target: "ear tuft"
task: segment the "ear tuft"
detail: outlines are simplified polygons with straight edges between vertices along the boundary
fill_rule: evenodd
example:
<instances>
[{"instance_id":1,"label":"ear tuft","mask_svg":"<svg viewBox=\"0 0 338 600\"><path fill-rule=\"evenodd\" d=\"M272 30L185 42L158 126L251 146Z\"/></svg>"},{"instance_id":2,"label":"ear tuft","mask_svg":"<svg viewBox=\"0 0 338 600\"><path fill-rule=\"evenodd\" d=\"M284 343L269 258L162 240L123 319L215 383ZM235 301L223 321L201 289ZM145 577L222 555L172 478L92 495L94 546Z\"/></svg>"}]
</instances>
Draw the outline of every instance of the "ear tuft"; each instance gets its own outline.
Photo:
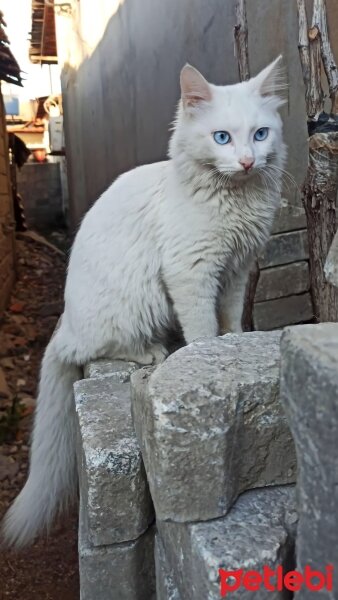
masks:
<instances>
[{"instance_id":1,"label":"ear tuft","mask_svg":"<svg viewBox=\"0 0 338 600\"><path fill-rule=\"evenodd\" d=\"M283 98L288 87L285 69L283 65L283 58L281 54L271 63L266 67L255 77L250 80L251 86L262 96L278 96Z\"/></svg>"},{"instance_id":2,"label":"ear tuft","mask_svg":"<svg viewBox=\"0 0 338 600\"><path fill-rule=\"evenodd\" d=\"M194 107L198 105L202 102L210 102L212 98L211 88L209 84L200 72L189 64L187 63L182 69L180 74L181 96L184 107Z\"/></svg>"}]
</instances>

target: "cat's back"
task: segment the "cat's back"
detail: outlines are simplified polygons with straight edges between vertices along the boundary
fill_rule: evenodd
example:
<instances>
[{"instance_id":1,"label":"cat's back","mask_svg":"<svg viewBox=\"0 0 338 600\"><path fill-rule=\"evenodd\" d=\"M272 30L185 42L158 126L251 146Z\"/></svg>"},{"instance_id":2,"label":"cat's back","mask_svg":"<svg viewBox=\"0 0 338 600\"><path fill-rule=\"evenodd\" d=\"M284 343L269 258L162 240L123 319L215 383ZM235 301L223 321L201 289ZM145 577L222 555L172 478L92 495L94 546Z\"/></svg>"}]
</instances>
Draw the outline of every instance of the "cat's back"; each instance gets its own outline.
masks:
<instances>
[{"instance_id":1,"label":"cat's back","mask_svg":"<svg viewBox=\"0 0 338 600\"><path fill-rule=\"evenodd\" d=\"M105 229L122 225L123 221L126 219L132 220L136 214L140 220L148 212L152 210L156 210L156 205L161 202L163 192L163 188L166 177L168 161L161 161L163 162L154 163L137 167L119 176L101 196L95 203L88 212L83 221L82 228L96 228Z\"/></svg>"},{"instance_id":2,"label":"cat's back","mask_svg":"<svg viewBox=\"0 0 338 600\"><path fill-rule=\"evenodd\" d=\"M110 186L95 203L84 217L73 246L70 258L69 270L73 271L74 264L77 270L83 264L89 265L100 262L107 261L107 257L122 257L129 253L131 247L140 247L139 239L143 238L142 247L150 243L154 243L153 238L155 234L158 215L163 198L163 192L167 175L168 161L155 163L138 167L122 175L116 180Z\"/></svg>"}]
</instances>

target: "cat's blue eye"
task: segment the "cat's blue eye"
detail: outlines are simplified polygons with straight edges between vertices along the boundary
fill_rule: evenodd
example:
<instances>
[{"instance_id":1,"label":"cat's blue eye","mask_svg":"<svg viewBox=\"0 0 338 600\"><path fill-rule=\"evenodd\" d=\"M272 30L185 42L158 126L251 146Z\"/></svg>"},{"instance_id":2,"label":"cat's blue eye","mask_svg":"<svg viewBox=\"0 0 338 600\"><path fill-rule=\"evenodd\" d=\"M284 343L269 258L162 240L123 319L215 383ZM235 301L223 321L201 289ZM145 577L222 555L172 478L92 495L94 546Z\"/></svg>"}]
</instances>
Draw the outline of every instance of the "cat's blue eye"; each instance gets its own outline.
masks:
<instances>
[{"instance_id":1,"label":"cat's blue eye","mask_svg":"<svg viewBox=\"0 0 338 600\"><path fill-rule=\"evenodd\" d=\"M225 131L215 131L213 135L215 142L221 145L224 145L230 142L231 141L231 137L229 133Z\"/></svg>"},{"instance_id":2,"label":"cat's blue eye","mask_svg":"<svg viewBox=\"0 0 338 600\"><path fill-rule=\"evenodd\" d=\"M254 135L254 139L257 141L263 141L268 137L269 129L268 127L262 127L256 131Z\"/></svg>"}]
</instances>

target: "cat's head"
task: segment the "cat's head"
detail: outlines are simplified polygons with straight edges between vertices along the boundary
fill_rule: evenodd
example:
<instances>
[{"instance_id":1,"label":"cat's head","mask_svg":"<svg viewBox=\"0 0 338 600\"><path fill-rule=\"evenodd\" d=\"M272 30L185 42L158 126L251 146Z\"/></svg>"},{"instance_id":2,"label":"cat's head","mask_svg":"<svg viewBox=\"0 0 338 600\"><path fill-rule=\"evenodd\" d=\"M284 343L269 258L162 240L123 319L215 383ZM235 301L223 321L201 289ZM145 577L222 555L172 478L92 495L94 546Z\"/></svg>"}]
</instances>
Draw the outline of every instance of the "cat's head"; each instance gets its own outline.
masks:
<instances>
[{"instance_id":1,"label":"cat's head","mask_svg":"<svg viewBox=\"0 0 338 600\"><path fill-rule=\"evenodd\" d=\"M181 70L181 98L174 133L170 147L170 157L184 159L223 175L226 182L228 176L236 180L244 180L263 169L270 164L283 164L285 150L282 138L282 123L278 110L284 102L280 93L285 87L280 66L280 56L256 76L245 82L227 86L218 86L208 83L201 73L188 64Z\"/></svg>"}]
</instances>

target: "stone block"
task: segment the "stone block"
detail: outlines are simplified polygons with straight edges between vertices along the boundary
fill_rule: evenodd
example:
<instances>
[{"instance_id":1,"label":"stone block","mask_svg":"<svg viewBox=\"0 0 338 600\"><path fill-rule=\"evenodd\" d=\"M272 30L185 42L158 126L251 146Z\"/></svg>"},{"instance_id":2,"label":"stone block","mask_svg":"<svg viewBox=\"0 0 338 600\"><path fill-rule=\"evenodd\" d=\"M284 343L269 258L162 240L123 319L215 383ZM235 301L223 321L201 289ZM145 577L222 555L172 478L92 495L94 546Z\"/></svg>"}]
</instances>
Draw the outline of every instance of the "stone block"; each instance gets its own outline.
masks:
<instances>
[{"instance_id":1,"label":"stone block","mask_svg":"<svg viewBox=\"0 0 338 600\"><path fill-rule=\"evenodd\" d=\"M332 285L338 287L338 231L337 231L333 241L325 263L324 270L326 278Z\"/></svg>"},{"instance_id":2,"label":"stone block","mask_svg":"<svg viewBox=\"0 0 338 600\"><path fill-rule=\"evenodd\" d=\"M239 498L227 516L207 522L184 524L165 522L157 522L159 544L156 545L156 575L163 579L163 573L170 573L164 581L175 586L177 595L171 597L176 600L220 600L220 581L219 568L226 571L253 570L264 573L263 569L267 567L275 571L279 565L286 571L293 569L294 542L297 522L297 516L293 486L278 487L247 491ZM257 592L246 590L243 585L236 591L228 592L232 600L269 600L286 598L285 592L266 590L262 584ZM276 586L276 577L270 577L271 586ZM158 599L163 600L167 597L161 595Z\"/></svg>"},{"instance_id":3,"label":"stone block","mask_svg":"<svg viewBox=\"0 0 338 600\"><path fill-rule=\"evenodd\" d=\"M306 229L307 225L305 212L303 206L298 206L294 204L290 205L287 199L282 199L281 207L277 212L273 226L272 233L288 232L302 229Z\"/></svg>"},{"instance_id":4,"label":"stone block","mask_svg":"<svg viewBox=\"0 0 338 600\"><path fill-rule=\"evenodd\" d=\"M280 328L288 325L302 323L313 319L313 310L311 297L309 293L294 295L282 298L255 303L253 314L254 325L256 329L262 331Z\"/></svg>"},{"instance_id":5,"label":"stone block","mask_svg":"<svg viewBox=\"0 0 338 600\"><path fill-rule=\"evenodd\" d=\"M323 324L301 326L285 330L281 343L281 396L295 441L298 465L297 495L299 507L299 523L297 539L297 568L303 570L307 565L316 570L324 572L327 565L334 565L333 592L322 590L316 594L317 598L332 600L337 597L338 583L338 432L338 324ZM296 594L297 600L307 600L310 593L303 590Z\"/></svg>"},{"instance_id":6,"label":"stone block","mask_svg":"<svg viewBox=\"0 0 338 600\"><path fill-rule=\"evenodd\" d=\"M155 562L156 584L156 600L183 600L176 586L174 573L168 563L160 536L157 534L155 538Z\"/></svg>"},{"instance_id":7,"label":"stone block","mask_svg":"<svg viewBox=\"0 0 338 600\"><path fill-rule=\"evenodd\" d=\"M99 359L92 362L85 366L84 373L86 378L97 378L108 377L117 382L118 383L125 383L129 381L132 373L140 367L135 362L128 362L120 360L103 359Z\"/></svg>"},{"instance_id":8,"label":"stone block","mask_svg":"<svg viewBox=\"0 0 338 600\"><path fill-rule=\"evenodd\" d=\"M271 236L266 245L263 253L259 259L259 264L260 268L265 268L294 262L304 260L308 258L308 246L307 231L305 230L277 234Z\"/></svg>"},{"instance_id":9,"label":"stone block","mask_svg":"<svg viewBox=\"0 0 338 600\"><path fill-rule=\"evenodd\" d=\"M255 302L268 301L266 300L281 298L302 293L309 290L310 283L309 280L309 269L307 261L302 261L276 267L269 268L261 270L255 297Z\"/></svg>"},{"instance_id":10,"label":"stone block","mask_svg":"<svg viewBox=\"0 0 338 600\"><path fill-rule=\"evenodd\" d=\"M134 431L131 419L130 390L129 384L117 383L107 377L102 379L89 379L76 382L74 386L76 407L79 425L78 457L80 486L80 493L88 521L88 533L90 541L94 546L122 542L136 538L147 529L154 517L152 505L141 455Z\"/></svg>"},{"instance_id":11,"label":"stone block","mask_svg":"<svg viewBox=\"0 0 338 600\"><path fill-rule=\"evenodd\" d=\"M79 565L81 589L80 596L81 600L155 600L154 537L154 527L151 528L137 539L132 541L103 547L94 547L89 541L85 518L80 507L79 538Z\"/></svg>"},{"instance_id":12,"label":"stone block","mask_svg":"<svg viewBox=\"0 0 338 600\"><path fill-rule=\"evenodd\" d=\"M137 436L141 447L151 493L158 519L182 522L209 519L225 515L239 494L249 488L293 482L295 478L295 456L292 438L279 399L280 332L253 332L238 335L230 334L217 338L199 340L169 356L167 360L155 369L142 369L131 376L133 418Z\"/></svg>"}]
</instances>

